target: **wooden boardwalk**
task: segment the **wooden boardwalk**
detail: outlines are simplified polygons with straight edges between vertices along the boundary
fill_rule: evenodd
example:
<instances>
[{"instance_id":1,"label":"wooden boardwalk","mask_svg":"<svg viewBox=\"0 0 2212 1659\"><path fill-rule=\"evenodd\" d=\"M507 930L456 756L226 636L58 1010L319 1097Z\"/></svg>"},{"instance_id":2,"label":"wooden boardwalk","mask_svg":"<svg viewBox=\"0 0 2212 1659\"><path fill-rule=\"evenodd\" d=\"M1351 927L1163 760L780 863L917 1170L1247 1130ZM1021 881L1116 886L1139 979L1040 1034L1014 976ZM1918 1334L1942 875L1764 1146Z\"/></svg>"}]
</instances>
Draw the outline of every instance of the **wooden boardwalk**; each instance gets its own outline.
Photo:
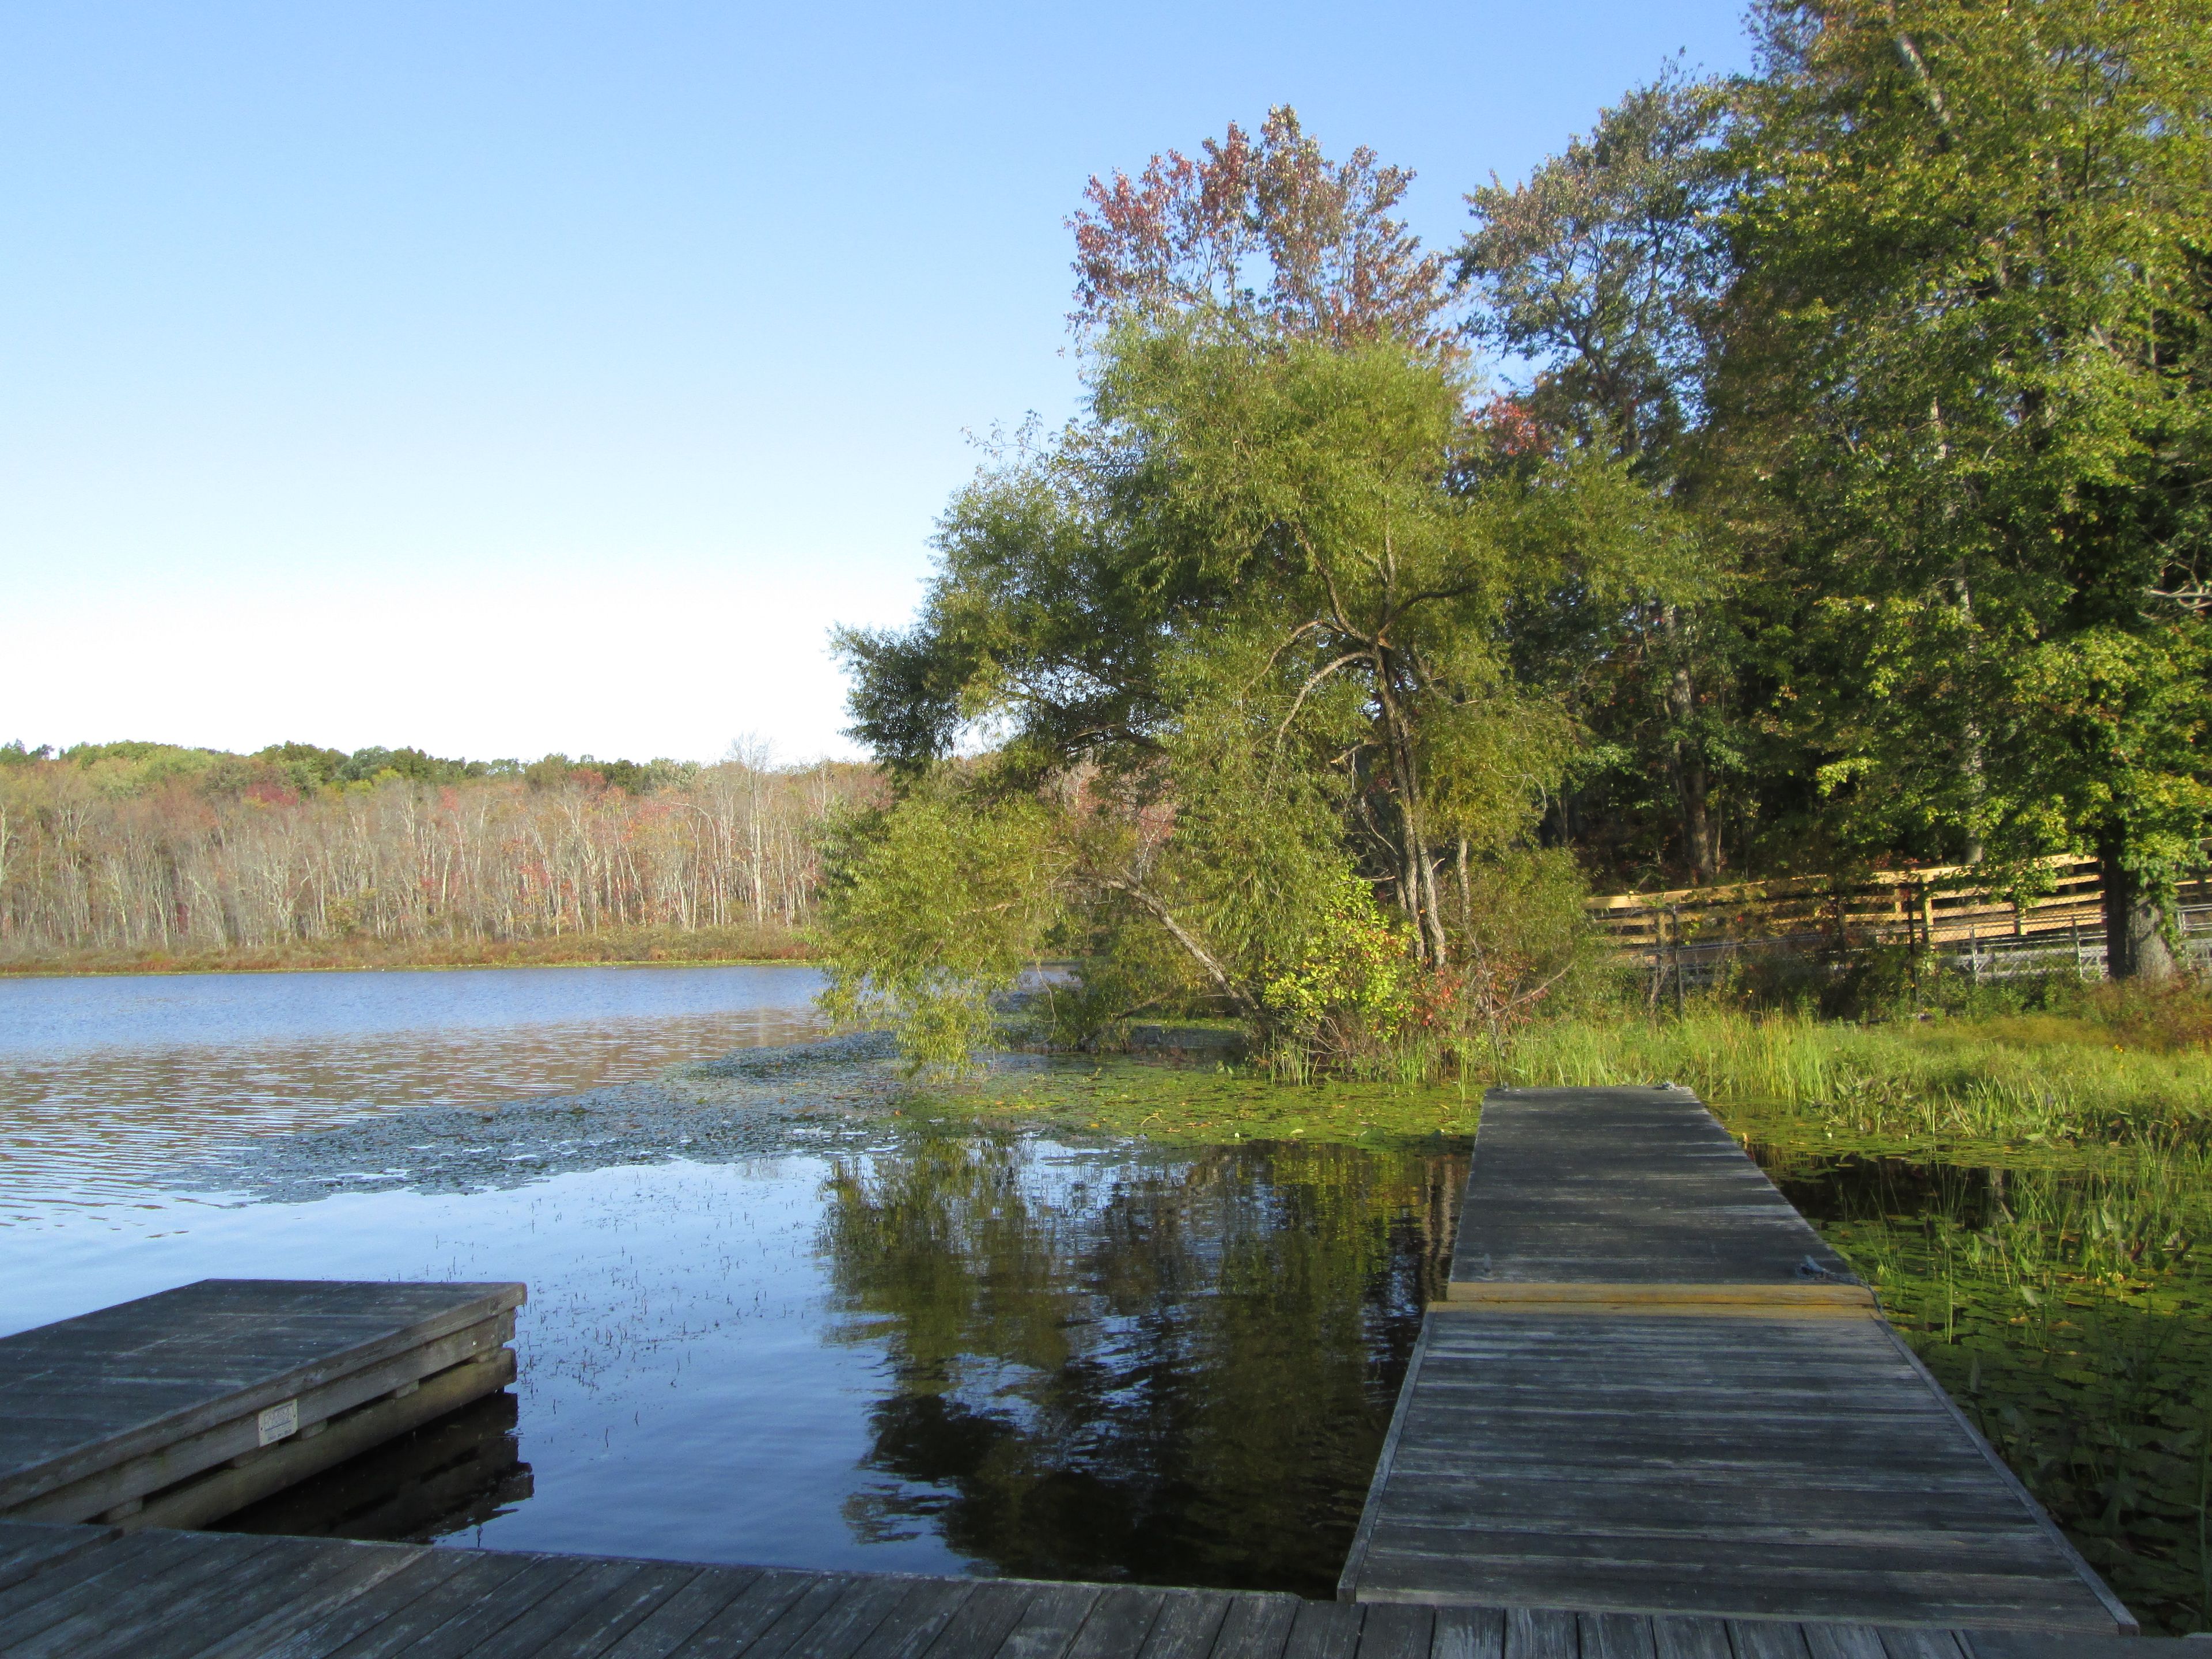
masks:
<instances>
[{"instance_id":1,"label":"wooden boardwalk","mask_svg":"<svg viewBox=\"0 0 2212 1659\"><path fill-rule=\"evenodd\" d=\"M259 1536L0 1522L0 1655L9 1659L2149 1659L2183 1643L1904 1629L1514 1608L1312 1602L1282 1595L1069 1583L818 1573Z\"/></svg>"},{"instance_id":2,"label":"wooden boardwalk","mask_svg":"<svg viewBox=\"0 0 2212 1659\"><path fill-rule=\"evenodd\" d=\"M65 1522L100 1519L130 1527L203 1525L508 1384L515 1376L512 1340L522 1285L262 1280L206 1280L0 1340L0 1516Z\"/></svg>"},{"instance_id":3,"label":"wooden boardwalk","mask_svg":"<svg viewBox=\"0 0 2212 1659\"><path fill-rule=\"evenodd\" d=\"M1447 1300L1432 1308L1410 1366L1340 1593L1351 1601L1567 1607L1589 1611L2116 1634L2135 1623L1918 1364L1864 1289L1694 1097L1680 1089L1494 1091L1485 1103Z\"/></svg>"}]
</instances>

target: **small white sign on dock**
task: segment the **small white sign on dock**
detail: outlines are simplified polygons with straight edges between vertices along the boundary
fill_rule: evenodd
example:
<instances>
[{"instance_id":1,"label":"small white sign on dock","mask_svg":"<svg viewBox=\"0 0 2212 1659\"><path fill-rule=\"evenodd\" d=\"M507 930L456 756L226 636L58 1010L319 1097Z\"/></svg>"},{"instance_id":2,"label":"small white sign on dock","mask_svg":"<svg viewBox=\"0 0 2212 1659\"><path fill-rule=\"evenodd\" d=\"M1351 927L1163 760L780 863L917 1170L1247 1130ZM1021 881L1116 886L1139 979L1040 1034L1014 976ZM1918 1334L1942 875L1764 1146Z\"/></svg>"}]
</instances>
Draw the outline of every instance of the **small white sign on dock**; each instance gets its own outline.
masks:
<instances>
[{"instance_id":1,"label":"small white sign on dock","mask_svg":"<svg viewBox=\"0 0 2212 1659\"><path fill-rule=\"evenodd\" d=\"M258 1444L264 1448L297 1433L299 1426L299 1403L296 1398L264 1409L258 1414Z\"/></svg>"}]
</instances>

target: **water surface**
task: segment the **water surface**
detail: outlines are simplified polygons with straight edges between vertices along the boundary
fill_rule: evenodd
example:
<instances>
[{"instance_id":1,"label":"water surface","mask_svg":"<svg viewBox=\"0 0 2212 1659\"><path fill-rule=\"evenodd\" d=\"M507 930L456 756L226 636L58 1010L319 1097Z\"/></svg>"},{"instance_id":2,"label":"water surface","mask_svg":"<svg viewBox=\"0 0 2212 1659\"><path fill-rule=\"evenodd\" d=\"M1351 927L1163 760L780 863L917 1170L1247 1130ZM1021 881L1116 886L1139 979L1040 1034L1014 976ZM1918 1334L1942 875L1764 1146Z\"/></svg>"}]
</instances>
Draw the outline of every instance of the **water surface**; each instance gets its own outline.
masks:
<instances>
[{"instance_id":1,"label":"water surface","mask_svg":"<svg viewBox=\"0 0 2212 1659\"><path fill-rule=\"evenodd\" d=\"M670 1064L805 1036L818 1028L809 1003L822 981L811 968L782 967L600 968L0 978L0 1227L64 1204L88 1212L135 1203L151 1173L219 1134L317 1128L373 1111L428 1104L481 1105L653 1077Z\"/></svg>"},{"instance_id":2,"label":"water surface","mask_svg":"<svg viewBox=\"0 0 2212 1659\"><path fill-rule=\"evenodd\" d=\"M1119 1578L1331 1593L1422 1312L1443 1275L1465 1151L1254 1145L1175 1150L929 1122L880 1042L805 1042L814 976L805 969L684 969L264 977L252 981L37 981L38 997L4 1002L0 1329L17 1329L208 1275L525 1280L514 1401L340 1472L244 1523L483 1545L829 1568ZM428 1516L392 1500L408 1484L440 1496Z\"/></svg>"}]
</instances>

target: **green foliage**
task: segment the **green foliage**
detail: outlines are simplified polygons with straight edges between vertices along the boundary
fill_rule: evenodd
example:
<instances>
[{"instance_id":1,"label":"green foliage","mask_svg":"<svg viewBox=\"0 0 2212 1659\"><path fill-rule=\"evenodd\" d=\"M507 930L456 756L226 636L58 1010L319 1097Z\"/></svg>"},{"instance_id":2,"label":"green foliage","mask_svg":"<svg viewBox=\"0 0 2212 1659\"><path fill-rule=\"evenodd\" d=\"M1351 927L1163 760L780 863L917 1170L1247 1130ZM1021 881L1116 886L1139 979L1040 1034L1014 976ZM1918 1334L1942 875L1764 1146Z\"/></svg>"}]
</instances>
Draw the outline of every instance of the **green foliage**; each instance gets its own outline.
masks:
<instances>
[{"instance_id":1,"label":"green foliage","mask_svg":"<svg viewBox=\"0 0 2212 1659\"><path fill-rule=\"evenodd\" d=\"M837 944L821 1004L832 1018L846 1024L893 1024L911 1067L962 1071L993 1030L993 1000L1012 990L1023 969L1037 957L1058 911L1046 812L1034 802L1017 799L986 803L963 799L944 783L908 797L889 811L848 821L830 854L833 872L825 908L829 934Z\"/></svg>"},{"instance_id":2,"label":"green foliage","mask_svg":"<svg viewBox=\"0 0 2212 1659\"><path fill-rule=\"evenodd\" d=\"M1264 969L1260 997L1272 1024L1293 1042L1325 1055L1345 1054L1395 1038L1413 1012L1414 969L1404 929L1381 913L1369 886L1346 870L1340 872L1334 894L1320 902L1308 921L1310 930L1297 955Z\"/></svg>"},{"instance_id":3,"label":"green foliage","mask_svg":"<svg viewBox=\"0 0 2212 1659\"><path fill-rule=\"evenodd\" d=\"M1682 562L1620 466L1593 459L1483 475L1484 439L1464 422L1465 389L1446 366L1398 346L1250 341L1203 313L1117 328L1096 359L1091 417L1044 445L1030 434L956 499L939 532L939 571L917 624L903 635L845 634L856 727L911 790L929 799L900 832L961 838L1017 798L1033 803L1055 854L1042 862L1054 890L1031 896L1085 984L1052 1003L1089 1043L1133 1012L1200 987L1267 1042L1336 1060L1389 1040L1413 1009L1416 979L1446 971L1466 923L1448 899L1452 848L1496 859L1526 842L1573 756L1573 729L1557 663L1524 647L1530 617L1574 611L1579 634ZM851 911L827 935L846 982L902 973L898 945ZM948 769L954 744L981 729L1002 739L987 763ZM927 1005L902 993L872 1007L911 1020ZM985 1029L976 992L964 992L968 1031Z\"/></svg>"},{"instance_id":4,"label":"green foliage","mask_svg":"<svg viewBox=\"0 0 2212 1659\"><path fill-rule=\"evenodd\" d=\"M1797 595L1777 709L1827 752L1821 778L1838 824L1859 846L2007 860L2088 847L2106 858L2107 885L2164 895L2212 820L2202 722L2208 688L2207 489L2212 385L2204 353L2212 287L2212 145L2202 114L2212 80L2212 14L2197 0L2048 0L2028 11L1948 0L1764 5L1765 70L1747 84L1732 148L1745 182L1733 222L1742 277L1729 380L1729 445L1771 508L1771 568Z\"/></svg>"}]
</instances>

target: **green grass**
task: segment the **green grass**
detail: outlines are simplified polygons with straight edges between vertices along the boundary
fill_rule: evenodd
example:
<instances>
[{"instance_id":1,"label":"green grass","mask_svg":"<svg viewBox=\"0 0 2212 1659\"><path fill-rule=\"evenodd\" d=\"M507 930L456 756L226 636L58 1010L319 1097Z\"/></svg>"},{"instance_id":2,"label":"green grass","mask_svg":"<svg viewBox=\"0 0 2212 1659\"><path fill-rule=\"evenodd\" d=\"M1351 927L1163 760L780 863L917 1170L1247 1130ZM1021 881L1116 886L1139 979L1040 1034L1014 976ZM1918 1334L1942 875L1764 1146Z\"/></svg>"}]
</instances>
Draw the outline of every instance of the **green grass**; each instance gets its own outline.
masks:
<instances>
[{"instance_id":1,"label":"green grass","mask_svg":"<svg viewBox=\"0 0 2212 1659\"><path fill-rule=\"evenodd\" d=\"M1869 1025L1824 1023L1800 1014L1761 1014L1716 1007L1693 1010L1682 1018L1565 1019L1524 1030L1495 1070L1501 1081L1541 1086L1677 1080L1720 1109L1757 1109L1763 1117L1790 1119L1839 1147L1924 1152L1972 1144L1993 1149L2117 1144L2202 1148L2212 1146L2212 1054L2201 1046L2170 1047L2157 1034L2086 1015L2010 1015L1981 1020L1949 1016Z\"/></svg>"}]
</instances>

